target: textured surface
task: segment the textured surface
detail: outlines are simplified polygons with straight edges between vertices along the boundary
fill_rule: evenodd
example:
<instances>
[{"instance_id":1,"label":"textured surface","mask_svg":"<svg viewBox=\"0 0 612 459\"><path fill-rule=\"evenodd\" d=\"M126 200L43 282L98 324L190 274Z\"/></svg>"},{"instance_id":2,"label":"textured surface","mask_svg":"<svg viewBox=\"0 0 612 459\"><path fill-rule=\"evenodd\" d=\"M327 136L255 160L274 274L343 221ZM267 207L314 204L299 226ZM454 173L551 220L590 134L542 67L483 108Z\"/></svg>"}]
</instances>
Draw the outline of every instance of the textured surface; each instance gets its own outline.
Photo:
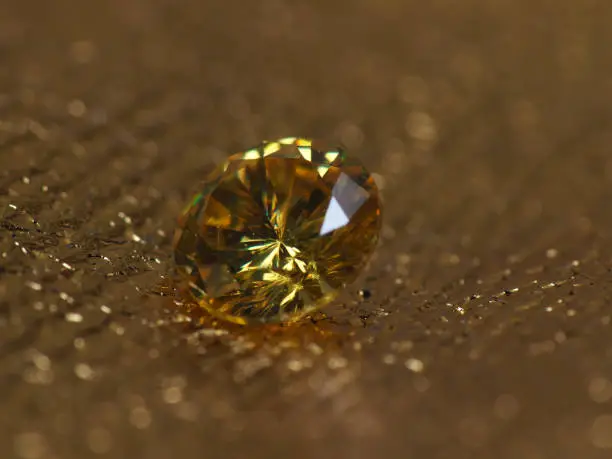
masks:
<instances>
[{"instance_id":1,"label":"textured surface","mask_svg":"<svg viewBox=\"0 0 612 459\"><path fill-rule=\"evenodd\" d=\"M573 459L610 458L612 443L611 226L612 60L612 4L596 0L334 1L295 2L94 0L25 1L0 4L0 456L4 458L304 458L371 457ZM252 330L197 328L175 314L167 282L174 220L206 169L229 153L266 138L297 134L336 138L347 144L381 180L386 210L383 242L366 276L322 320L289 329Z\"/></svg>"}]
</instances>

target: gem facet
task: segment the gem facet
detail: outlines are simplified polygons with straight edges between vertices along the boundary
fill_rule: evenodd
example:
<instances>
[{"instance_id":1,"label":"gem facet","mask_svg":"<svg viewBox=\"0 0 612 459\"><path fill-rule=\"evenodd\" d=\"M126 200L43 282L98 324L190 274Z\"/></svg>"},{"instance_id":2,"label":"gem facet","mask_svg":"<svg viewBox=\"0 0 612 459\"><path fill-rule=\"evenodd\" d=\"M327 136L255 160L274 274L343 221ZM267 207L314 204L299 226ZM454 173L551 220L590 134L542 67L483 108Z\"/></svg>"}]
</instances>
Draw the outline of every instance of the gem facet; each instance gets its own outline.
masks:
<instances>
[{"instance_id":1,"label":"gem facet","mask_svg":"<svg viewBox=\"0 0 612 459\"><path fill-rule=\"evenodd\" d=\"M181 217L175 236L175 260L182 285L199 305L214 316L237 323L293 321L331 301L343 287L354 280L367 261L377 242L381 218L378 190L370 174L357 162L347 158L343 149L326 147L309 139L292 137L264 143L257 147L231 156L207 178L200 193L196 195Z\"/></svg>"}]
</instances>

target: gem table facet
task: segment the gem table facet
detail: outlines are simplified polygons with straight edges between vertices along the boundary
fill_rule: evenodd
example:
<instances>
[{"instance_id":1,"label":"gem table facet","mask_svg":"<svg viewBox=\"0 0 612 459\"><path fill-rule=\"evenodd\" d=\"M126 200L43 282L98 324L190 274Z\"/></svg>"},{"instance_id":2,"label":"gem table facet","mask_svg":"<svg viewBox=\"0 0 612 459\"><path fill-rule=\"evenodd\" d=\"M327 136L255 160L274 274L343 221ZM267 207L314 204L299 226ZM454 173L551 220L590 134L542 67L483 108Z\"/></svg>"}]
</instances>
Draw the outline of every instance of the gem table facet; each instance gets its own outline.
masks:
<instances>
[{"instance_id":1,"label":"gem table facet","mask_svg":"<svg viewBox=\"0 0 612 459\"><path fill-rule=\"evenodd\" d=\"M179 276L179 285L191 295L196 304L214 316L240 324L294 321L331 301L349 283L355 280L376 246L381 220L381 211L378 190L372 177L357 161L348 158L342 148L329 148L321 143L304 138L286 138L264 143L257 147L229 157L227 161L212 172L181 217L175 236L175 259Z\"/></svg>"}]
</instances>

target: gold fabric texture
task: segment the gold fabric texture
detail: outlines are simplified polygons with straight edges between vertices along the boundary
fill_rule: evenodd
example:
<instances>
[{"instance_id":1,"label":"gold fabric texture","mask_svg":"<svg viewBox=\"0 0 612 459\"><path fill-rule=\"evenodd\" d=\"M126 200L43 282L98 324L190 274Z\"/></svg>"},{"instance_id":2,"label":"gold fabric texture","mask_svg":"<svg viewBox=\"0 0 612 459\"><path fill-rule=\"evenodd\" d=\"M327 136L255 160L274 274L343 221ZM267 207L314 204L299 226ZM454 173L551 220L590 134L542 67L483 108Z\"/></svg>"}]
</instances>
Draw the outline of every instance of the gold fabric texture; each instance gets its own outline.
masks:
<instances>
[{"instance_id":1,"label":"gold fabric texture","mask_svg":"<svg viewBox=\"0 0 612 459\"><path fill-rule=\"evenodd\" d=\"M24 0L0 1L0 459L288 459L610 459L612 452L612 237L612 116L612 2L601 0ZM290 135L336 140L374 176L383 202L384 219L378 246L360 278L310 320L289 325L242 326L185 314L171 286L176 219L210 169L251 144Z\"/></svg>"}]
</instances>

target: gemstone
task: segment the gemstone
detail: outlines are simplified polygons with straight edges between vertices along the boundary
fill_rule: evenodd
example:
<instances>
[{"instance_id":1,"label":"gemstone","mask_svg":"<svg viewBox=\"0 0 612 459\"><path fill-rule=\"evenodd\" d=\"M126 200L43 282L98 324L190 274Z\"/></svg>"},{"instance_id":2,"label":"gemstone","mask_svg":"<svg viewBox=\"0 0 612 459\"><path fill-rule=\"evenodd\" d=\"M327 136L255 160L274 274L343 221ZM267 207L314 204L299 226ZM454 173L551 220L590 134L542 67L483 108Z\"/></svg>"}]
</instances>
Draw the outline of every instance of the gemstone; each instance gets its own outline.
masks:
<instances>
[{"instance_id":1,"label":"gemstone","mask_svg":"<svg viewBox=\"0 0 612 459\"><path fill-rule=\"evenodd\" d=\"M330 302L348 284L354 281L376 247L381 221L381 209L378 190L372 177L356 160L347 158L344 149L338 147L330 148L312 139L291 137L265 142L254 148L231 156L207 177L201 189L181 215L174 241L174 250L180 288L192 296L194 306L203 308L215 317L240 324L294 321Z\"/></svg>"}]
</instances>

